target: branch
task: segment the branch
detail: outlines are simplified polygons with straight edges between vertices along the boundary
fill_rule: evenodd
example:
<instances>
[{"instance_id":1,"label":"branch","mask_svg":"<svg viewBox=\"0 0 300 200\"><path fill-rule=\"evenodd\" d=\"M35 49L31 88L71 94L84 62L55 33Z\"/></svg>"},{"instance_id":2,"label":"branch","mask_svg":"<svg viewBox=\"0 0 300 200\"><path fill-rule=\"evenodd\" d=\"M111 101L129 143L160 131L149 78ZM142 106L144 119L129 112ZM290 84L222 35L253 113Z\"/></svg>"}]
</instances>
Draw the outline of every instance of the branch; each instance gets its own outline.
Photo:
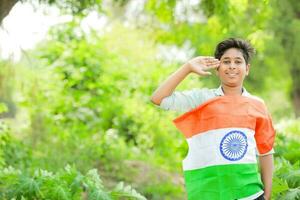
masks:
<instances>
[{"instance_id":1,"label":"branch","mask_svg":"<svg viewBox=\"0 0 300 200\"><path fill-rule=\"evenodd\" d=\"M0 0L0 25L1 25L4 18L8 15L10 11L13 7L18 1L19 0Z\"/></svg>"}]
</instances>

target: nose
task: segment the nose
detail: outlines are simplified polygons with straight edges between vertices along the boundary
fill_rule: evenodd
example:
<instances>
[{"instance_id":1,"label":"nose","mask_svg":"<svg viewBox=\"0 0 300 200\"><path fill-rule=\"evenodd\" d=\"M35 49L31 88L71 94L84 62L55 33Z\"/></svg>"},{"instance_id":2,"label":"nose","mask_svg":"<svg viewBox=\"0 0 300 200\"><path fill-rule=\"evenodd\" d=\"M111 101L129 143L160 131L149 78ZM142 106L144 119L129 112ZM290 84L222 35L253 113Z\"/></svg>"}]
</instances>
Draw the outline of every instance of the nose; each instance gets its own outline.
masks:
<instances>
[{"instance_id":1,"label":"nose","mask_svg":"<svg viewBox=\"0 0 300 200\"><path fill-rule=\"evenodd\" d=\"M234 63L232 63L229 65L229 69L236 69L236 67Z\"/></svg>"}]
</instances>

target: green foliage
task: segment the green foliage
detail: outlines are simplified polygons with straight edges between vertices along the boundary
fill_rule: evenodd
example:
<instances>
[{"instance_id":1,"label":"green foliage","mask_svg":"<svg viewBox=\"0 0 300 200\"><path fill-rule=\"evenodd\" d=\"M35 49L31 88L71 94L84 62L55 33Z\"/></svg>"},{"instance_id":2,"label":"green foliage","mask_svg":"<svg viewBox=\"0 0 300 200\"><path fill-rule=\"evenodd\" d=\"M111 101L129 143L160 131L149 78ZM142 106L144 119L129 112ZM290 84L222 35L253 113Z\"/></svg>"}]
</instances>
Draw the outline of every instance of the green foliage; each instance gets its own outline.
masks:
<instances>
[{"instance_id":1,"label":"green foliage","mask_svg":"<svg viewBox=\"0 0 300 200\"><path fill-rule=\"evenodd\" d=\"M127 29L117 23L110 33L100 37L95 33L87 37L77 25L75 21L56 27L51 32L50 41L42 43L37 50L31 53L36 62L28 68L25 61L18 66L16 90L18 91L17 105L24 114L18 116L20 123L16 124L13 131L24 133L23 142L30 147L32 151L31 169L40 168L51 171L61 168L68 164L73 164L81 171L87 171L92 167L98 168L103 174L107 185L112 189L118 181L134 182L136 177L126 175L129 167L126 160L141 160L142 164L140 168L132 172L141 177L140 171L146 166L151 166L153 172L160 171L170 177L180 169L180 164L179 160L184 152L177 150L182 149L186 150L186 145L180 134L169 134L175 132L175 128L167 125L171 120L161 120L160 116L173 117L166 113L159 112L150 104L149 96L164 75L161 73L167 74L170 68L156 58L156 50L151 41L145 41L144 37L149 36L147 32ZM149 183L146 177L142 179L141 184L134 185L137 189L156 199L166 195L180 197L184 188L178 182L174 185L167 181L157 180ZM64 189L69 188L56 179L49 183L54 186L47 191L62 198L69 198L70 194ZM116 199L121 195L129 195L129 190L136 199L138 195L130 188L120 186L114 194ZM90 188L92 199L102 195L101 190L94 188ZM147 178L155 180L156 174L151 173ZM150 188L157 191L156 195L151 194ZM169 156L175 159L164 159ZM123 41L129 41L130 46ZM162 66L160 69L152 66ZM135 61L138 55L139 60Z\"/></svg>"},{"instance_id":2,"label":"green foliage","mask_svg":"<svg viewBox=\"0 0 300 200\"><path fill-rule=\"evenodd\" d=\"M7 112L8 110L7 106L5 105L7 104L1 103L0 104L0 114L3 113Z\"/></svg>"},{"instance_id":3,"label":"green foliage","mask_svg":"<svg viewBox=\"0 0 300 200\"><path fill-rule=\"evenodd\" d=\"M40 67L41 73L52 74L49 76L40 76L39 80L43 86L40 90L39 100L36 106L41 112L32 111L32 123L41 126L47 126L50 134L57 133L56 137L62 140L66 149L74 149L77 144L85 149L84 138L96 137L98 139L92 141L87 138L86 142L97 146L101 145L104 148L99 148L99 152L95 152L94 156L104 159L117 156L109 156L115 152L103 150L107 145L109 150L115 144L116 149L124 145L123 140L139 151L144 150L150 152L154 145L159 142L162 146L156 152L162 156L177 154L176 149L169 151L164 150L170 143L162 143L160 139L172 137L167 133L175 130L163 129L165 122L159 120L159 113L155 112L148 99L154 85L149 82L158 81L162 75L156 75L154 66L161 65L159 61L152 60L156 56L151 43L141 42L141 34L148 34L144 32L137 33L120 26L116 26L113 31L102 38L92 35L88 39L77 27L77 37L73 28L74 22L55 28L52 32L55 36L54 41L40 48L37 55L43 65L48 65L44 69ZM70 35L71 40L57 37L59 35ZM31 88L23 94L31 98ZM140 63L135 61L135 55L140 57ZM131 41L130 47L122 41ZM31 131L36 135L40 135L36 129ZM39 115L44 112L42 123ZM129 149L123 153L128 156ZM50 143L46 138L42 138L45 142ZM110 48L115 45L119 48ZM38 101L34 96L33 101ZM137 41L134 47L133 41ZM121 35L118 40L114 39ZM174 140L175 145L179 143ZM142 52L138 56L137 52ZM145 120L150 123L145 124ZM112 141L108 141L110 136ZM145 117L140 118L141 114ZM71 144L66 144L71 141Z\"/></svg>"},{"instance_id":4,"label":"green foliage","mask_svg":"<svg viewBox=\"0 0 300 200\"><path fill-rule=\"evenodd\" d=\"M300 17L299 16L300 9L299 2L294 0L289 0L287 1L272 1L271 5L275 7L276 9L273 14L273 18L270 22L269 26L273 29L277 39L279 40L283 49L284 49L284 53L287 59L288 66L292 80L290 91L290 95L293 100L294 104L295 112L296 116L300 117L300 108L299 104L300 88L300 80L299 76L300 72L300 59L297 52L299 52L299 45L296 45L299 43L300 39L298 32L299 32Z\"/></svg>"},{"instance_id":5,"label":"green foliage","mask_svg":"<svg viewBox=\"0 0 300 200\"><path fill-rule=\"evenodd\" d=\"M298 150L297 150L300 144L299 140L300 138L299 132L300 130L299 124L299 120L282 120L282 122L277 124L276 128L277 132L277 137L275 149L276 152L275 157L276 155L275 166L276 168L274 176L273 191L276 200L279 199L300 199L300 164L300 155Z\"/></svg>"},{"instance_id":6,"label":"green foliage","mask_svg":"<svg viewBox=\"0 0 300 200\"><path fill-rule=\"evenodd\" d=\"M31 158L29 148L21 142L11 135L11 133L10 129L6 123L2 120L0 120L0 168L4 167L5 166L13 166L24 167L22 168L28 167Z\"/></svg>"},{"instance_id":7,"label":"green foliage","mask_svg":"<svg viewBox=\"0 0 300 200\"><path fill-rule=\"evenodd\" d=\"M116 200L123 196L128 198L129 199L136 199L141 200L145 200L147 199L134 190L131 186L125 186L123 182L120 182L115 188L113 193L112 191L111 195L113 196L113 199L117 199Z\"/></svg>"},{"instance_id":8,"label":"green foliage","mask_svg":"<svg viewBox=\"0 0 300 200\"><path fill-rule=\"evenodd\" d=\"M277 124L276 128L277 132L276 149L276 156L281 157L283 157L288 160L292 163L296 163L300 161L300 153L298 150L298 148L300 144L300 138L299 131L300 133L299 119L297 120L284 120L280 123Z\"/></svg>"},{"instance_id":9,"label":"green foliage","mask_svg":"<svg viewBox=\"0 0 300 200\"><path fill-rule=\"evenodd\" d=\"M174 11L176 3L176 1L174 0L158 1L154 0L150 0L146 2L145 8L146 12L147 12L153 15L153 17L155 17L160 21L165 23L169 23L172 21L174 21Z\"/></svg>"},{"instance_id":10,"label":"green foliage","mask_svg":"<svg viewBox=\"0 0 300 200\"><path fill-rule=\"evenodd\" d=\"M293 200L291 199L296 200L300 198L299 194L300 190L300 170L299 172L300 163L298 162L293 165L290 164L288 160L282 159L276 159L276 168L274 176L273 189L273 196L274 194L276 200L286 199Z\"/></svg>"},{"instance_id":11,"label":"green foliage","mask_svg":"<svg viewBox=\"0 0 300 200\"><path fill-rule=\"evenodd\" d=\"M275 121L283 120L276 127L278 134L276 141L276 168L273 187L274 199L297 199L299 195L299 131L299 120L289 120L292 111L290 93L292 86L292 80L281 39L276 37L268 26L276 10L270 6L269 1L252 1L216 0L203 1L192 10L196 12L204 11L204 21L192 23L188 20L178 20L174 14L178 1L147 1L144 8L145 14L150 16L151 22L146 22L147 28L143 30L112 21L102 30L92 31L88 34L81 29L81 18L74 17L72 21L52 27L46 40L28 54L30 61L25 59L16 65L14 91L3 78L11 77L12 73L1 69L1 93L13 98L19 112L9 123L10 130L3 124L0 128L0 198L31 199L147 199L184 199L185 195L181 169L181 161L187 154L187 143L170 122L179 114L162 111L150 103L150 96L160 83L181 64L176 61L168 63L161 57L158 46L165 45L184 49L186 44L191 44L188 50L196 55L212 55L217 42L227 37L237 36L249 39L254 45L258 52L251 64L251 72L245 83L247 89L265 99ZM69 2L48 1L75 13L88 14L86 8L101 7L100 1L92 1ZM201 78L192 75L176 89L181 90L199 87L216 87L219 83L217 77ZM0 113L11 109L4 101L0 106ZM120 6L126 5L128 1L113 1ZM125 186L124 182L129 182L133 186ZM133 187L145 195L139 194ZM299 25L294 20L293 25Z\"/></svg>"},{"instance_id":12,"label":"green foliage","mask_svg":"<svg viewBox=\"0 0 300 200\"><path fill-rule=\"evenodd\" d=\"M107 191L104 187L96 169L89 170L85 175L81 174L76 168L67 165L64 169L55 173L44 170L38 169L31 173L21 171L11 167L5 168L0 170L0 198L3 199L42 199L65 200L82 199L83 196L90 200L110 200L118 198L116 199L123 198L141 200L146 199L129 186L125 187L123 183L118 184L115 189L111 191Z\"/></svg>"},{"instance_id":13,"label":"green foliage","mask_svg":"<svg viewBox=\"0 0 300 200\"><path fill-rule=\"evenodd\" d=\"M73 0L59 0L61 1L55 0L28 0L29 2L36 3L34 2L45 3L50 5L54 5L59 8L64 12L66 12L75 15L82 15L86 14L90 11L95 9L100 10L101 10L101 6L102 0L83 0L79 1Z\"/></svg>"}]
</instances>

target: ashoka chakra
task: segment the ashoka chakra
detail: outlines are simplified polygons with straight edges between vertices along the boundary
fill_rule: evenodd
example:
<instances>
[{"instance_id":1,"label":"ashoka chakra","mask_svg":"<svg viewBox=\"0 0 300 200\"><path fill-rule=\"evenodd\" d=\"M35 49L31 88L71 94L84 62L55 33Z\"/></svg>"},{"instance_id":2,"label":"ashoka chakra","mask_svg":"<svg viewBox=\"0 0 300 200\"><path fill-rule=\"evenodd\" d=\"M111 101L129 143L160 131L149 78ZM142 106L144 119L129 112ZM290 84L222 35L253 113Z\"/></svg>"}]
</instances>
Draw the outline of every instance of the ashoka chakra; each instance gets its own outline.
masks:
<instances>
[{"instance_id":1,"label":"ashoka chakra","mask_svg":"<svg viewBox=\"0 0 300 200\"><path fill-rule=\"evenodd\" d=\"M246 136L243 132L235 130L226 134L222 139L220 145L220 151L223 157L228 160L232 161L236 161L242 159L244 156L247 150L248 145Z\"/></svg>"}]
</instances>

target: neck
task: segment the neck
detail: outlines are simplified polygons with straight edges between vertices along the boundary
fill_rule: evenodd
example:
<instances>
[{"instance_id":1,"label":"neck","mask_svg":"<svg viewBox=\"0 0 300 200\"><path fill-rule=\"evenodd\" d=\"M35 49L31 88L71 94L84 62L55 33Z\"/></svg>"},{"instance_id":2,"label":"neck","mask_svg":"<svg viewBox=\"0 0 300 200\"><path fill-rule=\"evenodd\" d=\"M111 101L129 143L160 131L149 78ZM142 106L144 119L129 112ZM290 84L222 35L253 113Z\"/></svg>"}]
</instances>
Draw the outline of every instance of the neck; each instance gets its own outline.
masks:
<instances>
[{"instance_id":1,"label":"neck","mask_svg":"<svg viewBox=\"0 0 300 200\"><path fill-rule=\"evenodd\" d=\"M242 93L242 86L233 86L235 87L227 86L222 84L222 88L224 95L229 96L234 96L241 95Z\"/></svg>"}]
</instances>

